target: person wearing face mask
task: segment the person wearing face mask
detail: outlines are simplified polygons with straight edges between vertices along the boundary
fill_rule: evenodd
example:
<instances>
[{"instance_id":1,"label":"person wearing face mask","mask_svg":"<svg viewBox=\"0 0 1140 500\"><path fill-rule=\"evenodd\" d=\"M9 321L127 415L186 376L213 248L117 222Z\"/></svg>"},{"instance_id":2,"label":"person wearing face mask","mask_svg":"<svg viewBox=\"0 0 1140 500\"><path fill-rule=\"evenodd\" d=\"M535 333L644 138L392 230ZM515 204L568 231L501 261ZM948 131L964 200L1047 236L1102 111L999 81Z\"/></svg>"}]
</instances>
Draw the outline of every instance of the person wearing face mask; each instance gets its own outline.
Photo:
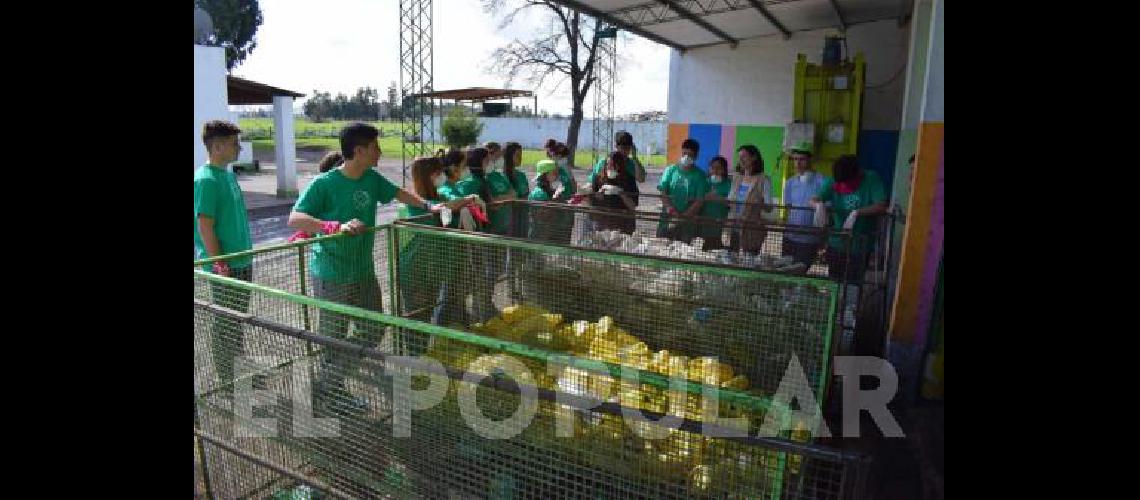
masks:
<instances>
[{"instance_id":1,"label":"person wearing face mask","mask_svg":"<svg viewBox=\"0 0 1140 500\"><path fill-rule=\"evenodd\" d=\"M703 228L704 250L718 249L723 248L723 221L727 218L729 211L727 200L732 182L727 173L727 159L719 155L710 160L709 168L709 179L710 189L700 215L712 220L702 221Z\"/></svg>"},{"instance_id":2,"label":"person wearing face mask","mask_svg":"<svg viewBox=\"0 0 1140 500\"><path fill-rule=\"evenodd\" d=\"M564 242L569 240L573 222L573 214L566 210L546 208L532 205L531 209L528 238L539 241L554 242ZM535 166L536 176L535 188L529 194L528 199L532 201L561 203L566 201L562 195L565 190L556 164L554 160L547 159L538 161Z\"/></svg>"},{"instance_id":3,"label":"person wearing face mask","mask_svg":"<svg viewBox=\"0 0 1140 500\"><path fill-rule=\"evenodd\" d=\"M456 288L453 283L457 275L459 258L454 248L435 239L426 238L420 234L414 234L399 252L399 283L402 300L400 304L404 314L430 309L430 319L433 324L463 324L463 318L458 316L462 310ZM414 190L421 198L445 205L449 209L425 220L421 216L429 214L420 207L408 206L402 211L402 218L419 218L418 223L440 227L448 217L447 227L456 227L458 219L444 214L456 213L474 201L461 197L449 197L440 193L440 189L446 182L445 168L438 157L418 157L411 164ZM428 336L405 330L401 335L401 351L410 355L420 355L427 349Z\"/></svg>"},{"instance_id":4,"label":"person wearing face mask","mask_svg":"<svg viewBox=\"0 0 1140 500\"><path fill-rule=\"evenodd\" d=\"M803 142L790 149L789 156L793 165L795 175L786 180L783 188L784 204L788 207L787 224L792 226L813 227L813 214L811 200L823 186L825 180L823 176L815 172L811 164L812 150L810 143ZM781 253L804 265L804 274L813 265L822 246L822 236L813 231L786 231L783 237Z\"/></svg>"},{"instance_id":5,"label":"person wearing face mask","mask_svg":"<svg viewBox=\"0 0 1140 500\"><path fill-rule=\"evenodd\" d=\"M625 168L630 177L636 180L633 185L635 195L640 193L638 183L645 181L646 173L644 167L638 159L636 155L636 146L634 145L632 135L626 131L620 131L615 134L615 150L622 153L626 158ZM607 158L603 157L598 160L587 180L589 185L593 185L596 177L601 173L605 166Z\"/></svg>"},{"instance_id":6,"label":"person wearing face mask","mask_svg":"<svg viewBox=\"0 0 1140 500\"><path fill-rule=\"evenodd\" d=\"M759 151L752 143L738 147L737 175L729 190L730 249L735 252L740 251L756 253L761 251L767 234L764 226L773 213L771 194L771 180L763 173L764 163Z\"/></svg>"},{"instance_id":7,"label":"person wearing face mask","mask_svg":"<svg viewBox=\"0 0 1140 500\"><path fill-rule=\"evenodd\" d=\"M492 207L493 202L514 200L517 196L506 177L500 172L488 172L492 163L488 150L481 148L473 148L466 151L468 175L457 183L456 188L461 196L478 195L488 207L490 223L484 230L494 234L505 235L509 232L512 207L508 204Z\"/></svg>"},{"instance_id":8,"label":"person wearing face mask","mask_svg":"<svg viewBox=\"0 0 1140 500\"><path fill-rule=\"evenodd\" d=\"M530 194L529 181L525 173L520 169L522 158L522 146L516 142L507 142L500 157L502 174L509 182L511 189L515 191L517 199L522 200L527 198ZM525 237L528 232L527 225L529 218L527 207L520 203L514 204L511 225L511 236L520 237Z\"/></svg>"},{"instance_id":9,"label":"person wearing face mask","mask_svg":"<svg viewBox=\"0 0 1140 500\"><path fill-rule=\"evenodd\" d=\"M636 228L636 220L633 216L637 203L636 181L626 167L628 159L619 151L615 151L606 156L604 169L594 178L590 187L593 194L586 197L591 206L611 211L624 211L629 215L608 215L591 212L590 217L596 231L615 230L631 235Z\"/></svg>"},{"instance_id":10,"label":"person wearing face mask","mask_svg":"<svg viewBox=\"0 0 1140 500\"><path fill-rule=\"evenodd\" d=\"M578 187L575 178L570 172L570 151L567 145L563 143L559 143L552 150L552 157L555 161L559 171L559 175L564 187L563 195L566 199L578 192Z\"/></svg>"},{"instance_id":11,"label":"person wearing face mask","mask_svg":"<svg viewBox=\"0 0 1140 500\"><path fill-rule=\"evenodd\" d=\"M556 139L550 138L545 142L543 147L545 155L547 159L554 159L554 151L559 143Z\"/></svg>"},{"instance_id":12,"label":"person wearing face mask","mask_svg":"<svg viewBox=\"0 0 1140 500\"><path fill-rule=\"evenodd\" d=\"M466 150L468 175L457 183L457 191L462 196L478 195L487 207L489 222L483 231L491 234L502 235L508 234L512 209L509 205L493 206L493 202L514 200L516 196L505 176L500 172L488 172L491 162L487 149L479 147ZM505 249L498 247L491 247L473 256L472 271L480 275L471 276L467 283L474 283L472 294L476 321L484 321L497 314L491 299L494 287L504 269L509 266Z\"/></svg>"},{"instance_id":13,"label":"person wearing face mask","mask_svg":"<svg viewBox=\"0 0 1140 500\"><path fill-rule=\"evenodd\" d=\"M677 163L666 168L657 187L662 194L662 212L656 236L668 238L688 243L698 232L698 225L690 219L699 214L705 197L709 190L708 176L694 165L699 152L699 142L690 138L683 141L681 148L682 155Z\"/></svg>"},{"instance_id":14,"label":"person wearing face mask","mask_svg":"<svg viewBox=\"0 0 1140 500\"><path fill-rule=\"evenodd\" d=\"M503 151L501 146L498 142L492 141L484 142L483 148L487 150L488 155L489 167L489 172L497 172L502 171L503 165Z\"/></svg>"}]
</instances>

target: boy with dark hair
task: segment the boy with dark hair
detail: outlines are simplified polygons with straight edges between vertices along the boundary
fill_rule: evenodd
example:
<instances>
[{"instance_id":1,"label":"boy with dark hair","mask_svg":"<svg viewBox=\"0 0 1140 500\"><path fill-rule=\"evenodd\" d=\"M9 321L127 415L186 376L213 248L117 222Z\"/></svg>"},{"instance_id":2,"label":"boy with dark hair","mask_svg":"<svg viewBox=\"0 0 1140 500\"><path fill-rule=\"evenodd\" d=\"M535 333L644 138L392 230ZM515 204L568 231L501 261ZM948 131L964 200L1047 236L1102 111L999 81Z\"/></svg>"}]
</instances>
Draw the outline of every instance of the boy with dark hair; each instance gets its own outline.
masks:
<instances>
[{"instance_id":1,"label":"boy with dark hair","mask_svg":"<svg viewBox=\"0 0 1140 500\"><path fill-rule=\"evenodd\" d=\"M657 233L658 237L664 237L688 243L698 232L696 225L680 218L690 218L699 214L705 197L711 187L705 173L694 165L699 152L699 143L691 138L682 143L682 155L678 162L665 170L657 187L662 194L662 212Z\"/></svg>"},{"instance_id":2,"label":"boy with dark hair","mask_svg":"<svg viewBox=\"0 0 1140 500\"><path fill-rule=\"evenodd\" d=\"M195 171L194 184L195 222L194 229L196 258L201 259L250 250L252 246L245 205L237 179L226 167L236 160L240 152L239 135L241 131L235 124L215 119L204 125L202 139L208 154L208 163ZM242 324L231 319L215 315L211 338L215 368L224 393L232 393L234 359L241 354L244 336ZM243 312L248 310L250 291L222 284L211 284L211 294L218 305ZM252 279L252 257L243 257L226 261L216 261L205 269L219 275L247 281Z\"/></svg>"},{"instance_id":3,"label":"boy with dark hair","mask_svg":"<svg viewBox=\"0 0 1140 500\"><path fill-rule=\"evenodd\" d=\"M443 206L426 201L416 194L399 188L374 170L382 153L378 145L379 132L373 125L354 123L345 127L340 134L340 147L345 160L342 165L316 177L307 187L295 204L288 221L288 226L310 234L349 233L349 237L314 243L312 250L311 269L316 297L382 312L381 295L373 258L374 238L369 229L375 226L377 205L395 200L434 213L441 212ZM346 365L344 355L326 350L318 391L326 401L330 395L358 406L362 404L347 394L344 384ZM349 316L329 311L322 311L318 325L318 333L345 340L349 327ZM365 342L380 343L384 331L380 325L365 321L357 322L357 327Z\"/></svg>"}]
</instances>

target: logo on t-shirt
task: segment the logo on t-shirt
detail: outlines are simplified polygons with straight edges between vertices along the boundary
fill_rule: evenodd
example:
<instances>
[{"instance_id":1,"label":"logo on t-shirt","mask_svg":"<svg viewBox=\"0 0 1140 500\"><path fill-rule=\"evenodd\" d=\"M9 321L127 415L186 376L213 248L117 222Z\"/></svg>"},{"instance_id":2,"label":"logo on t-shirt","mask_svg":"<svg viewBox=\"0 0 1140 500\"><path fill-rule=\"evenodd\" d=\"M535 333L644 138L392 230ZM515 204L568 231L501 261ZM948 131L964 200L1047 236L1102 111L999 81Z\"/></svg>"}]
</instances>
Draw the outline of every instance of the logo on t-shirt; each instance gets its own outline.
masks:
<instances>
[{"instance_id":1,"label":"logo on t-shirt","mask_svg":"<svg viewBox=\"0 0 1140 500\"><path fill-rule=\"evenodd\" d=\"M850 210L858 209L860 206L860 197L856 195L846 197L844 201L845 207Z\"/></svg>"},{"instance_id":2,"label":"logo on t-shirt","mask_svg":"<svg viewBox=\"0 0 1140 500\"><path fill-rule=\"evenodd\" d=\"M363 190L358 190L353 193L353 202L354 208L358 211L366 210L370 206L371 200L369 193Z\"/></svg>"}]
</instances>

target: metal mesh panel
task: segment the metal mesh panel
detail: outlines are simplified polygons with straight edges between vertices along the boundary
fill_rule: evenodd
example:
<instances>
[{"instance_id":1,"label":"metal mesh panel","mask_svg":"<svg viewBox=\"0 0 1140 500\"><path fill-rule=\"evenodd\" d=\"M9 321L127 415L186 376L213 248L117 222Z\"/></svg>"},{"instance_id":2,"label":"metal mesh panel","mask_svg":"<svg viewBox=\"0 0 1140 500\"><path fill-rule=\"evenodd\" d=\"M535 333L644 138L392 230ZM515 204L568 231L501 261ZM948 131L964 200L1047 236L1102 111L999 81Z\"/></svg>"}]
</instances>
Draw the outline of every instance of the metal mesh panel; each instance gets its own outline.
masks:
<instances>
[{"instance_id":1,"label":"metal mesh panel","mask_svg":"<svg viewBox=\"0 0 1140 500\"><path fill-rule=\"evenodd\" d=\"M403 246L397 266L397 281L404 297L417 294L437 309L433 317L427 314L428 306L418 302L401 304L401 315L508 340L617 363L622 350L633 349L648 365L658 361L662 373L668 362L685 363L684 371L698 371L702 362L718 368L723 384L740 374L736 384L770 397L777 389L794 355L805 374L809 390L818 398L824 396L832 346L832 324L839 291L834 282L806 277L797 277L519 241L400 222L392 229ZM519 325L504 313L526 316L526 321ZM718 357L717 364L697 359L702 357Z\"/></svg>"},{"instance_id":2,"label":"metal mesh panel","mask_svg":"<svg viewBox=\"0 0 1140 500\"><path fill-rule=\"evenodd\" d=\"M400 497L556 498L601 497L683 498L698 497L794 498L846 498L856 485L849 477L860 468L848 458L821 447L799 445L780 439L710 437L699 434L699 421L688 419L661 439L644 439L620 418L621 407L611 402L592 409L580 402L560 399L550 379L492 377L498 356L467 366L468 371L486 376L480 384L464 381L465 371L447 370L450 388L439 404L411 414L409 437L395 437L390 403L381 398L365 398L359 407L328 405L329 398L343 404L346 397L391 393L391 382L379 375L381 366L394 364L380 349L363 349L358 344L327 339L261 318L198 301L196 305L196 337L210 337L212 320L222 316L240 322L247 331L247 347L269 359L246 389L273 391L276 401L259 404L247 413L216 393L196 397L198 431L218 441L204 443L206 469L215 498L266 497L303 483L344 496L359 498ZM312 301L309 305L377 320L398 334L411 324L431 342L430 353L451 367L480 354L508 354L530 366L541 357L523 346L417 323ZM337 351L358 381L350 394L331 398L317 389L306 391L327 367L322 358L323 351ZM504 418L529 402L534 405L534 420L510 439L489 439L483 435L506 427ZM482 425L469 424L457 402L461 390L474 393L477 407L486 420ZM252 289L253 303L284 307L296 301L274 291ZM752 398L739 397L738 416L767 406ZM574 427L568 438L557 435L559 414L569 415ZM316 357L299 356L294 344L313 345ZM196 364L202 364L210 349L201 342L196 345ZM620 386L622 391L648 392L650 384ZM276 432L272 436L246 437L251 429ZM335 426L338 432L330 437L312 437ZM539 391L537 399L523 398L524 389ZM585 381L591 366L581 368L579 382ZM199 274L201 285L212 278ZM412 376L426 373L411 367ZM685 413L668 406L667 413ZM576 376L562 377L572 385Z\"/></svg>"},{"instance_id":3,"label":"metal mesh panel","mask_svg":"<svg viewBox=\"0 0 1140 500\"><path fill-rule=\"evenodd\" d=\"M250 282L195 272L195 358L196 430L217 440L202 443L204 476L215 498L264 497L303 484L347 497L650 497L847 498L857 485L851 477L863 466L826 448L798 445L783 438L715 438L698 434L708 400L698 396L710 389L722 417L745 417L753 433L768 415L786 421L786 408L771 406L764 388L793 351L811 378L828 369L811 365L812 353L826 353L828 307L834 308L835 283L662 261L532 244L410 225L379 229L363 237L338 236L255 251ZM486 439L465 421L457 403L464 372L495 373L491 365L469 365L480 354L509 354L531 370L538 393L534 421L510 440ZM386 354L426 354L448 366L452 386L440 404L412 414L410 438L393 437L392 379L383 375ZM346 277L311 263L317 248L350 238L371 238L375 244L367 258L379 276L375 301L344 291L319 295L312 284L317 271L340 285ZM495 376L473 391L482 414L492 418L508 415L526 402L513 379ZM533 311L510 305L533 300L563 315L561 323L595 337L588 343L567 331L488 330L493 320L535 324ZM669 414L685 418L681 427L654 441L630 429L620 416L622 407L643 410L651 420ZM707 279L736 280L727 285L756 304L702 295L699 284ZM277 401L246 408L235 404L235 391L272 391ZM619 284L649 283L641 275L656 276L657 284L640 292L624 292L596 280L611 277ZM575 424L572 438L557 436L558 415L569 415ZM650 356L649 346L672 349L671 364ZM618 363L637 368L638 378L622 381ZM242 431L276 429L273 437L241 437ZM568 365L556 377L545 370L551 360ZM563 402L561 396L588 398L601 406ZM321 320L345 326L346 334L320 327ZM715 355L734 372L699 358ZM235 360L238 354L257 357L250 367ZM624 335L641 339L646 348L632 347ZM671 387L667 374L691 380ZM752 345L744 345L746 326L753 332ZM312 437L332 429L335 418L335 436ZM395 310L413 321L383 314ZM256 422L257 418L275 418L274 425ZM816 332L795 331L796 322ZM459 332L458 327L482 331L476 334ZM704 329L698 333L682 329L690 325ZM746 387L736 375L750 376Z\"/></svg>"}]
</instances>

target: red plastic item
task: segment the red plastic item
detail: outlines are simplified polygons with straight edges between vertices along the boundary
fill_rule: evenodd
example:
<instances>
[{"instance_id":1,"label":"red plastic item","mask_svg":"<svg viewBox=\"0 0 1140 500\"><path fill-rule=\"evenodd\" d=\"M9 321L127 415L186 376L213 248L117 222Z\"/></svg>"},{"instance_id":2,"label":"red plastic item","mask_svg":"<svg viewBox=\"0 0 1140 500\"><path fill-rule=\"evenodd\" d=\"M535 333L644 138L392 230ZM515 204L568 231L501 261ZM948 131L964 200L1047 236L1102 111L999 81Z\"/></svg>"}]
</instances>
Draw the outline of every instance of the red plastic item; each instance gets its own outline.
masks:
<instances>
[{"instance_id":1,"label":"red plastic item","mask_svg":"<svg viewBox=\"0 0 1140 500\"><path fill-rule=\"evenodd\" d=\"M470 211L473 218L477 221L482 224L489 224L489 219L482 209L478 204L473 204L468 207Z\"/></svg>"}]
</instances>

